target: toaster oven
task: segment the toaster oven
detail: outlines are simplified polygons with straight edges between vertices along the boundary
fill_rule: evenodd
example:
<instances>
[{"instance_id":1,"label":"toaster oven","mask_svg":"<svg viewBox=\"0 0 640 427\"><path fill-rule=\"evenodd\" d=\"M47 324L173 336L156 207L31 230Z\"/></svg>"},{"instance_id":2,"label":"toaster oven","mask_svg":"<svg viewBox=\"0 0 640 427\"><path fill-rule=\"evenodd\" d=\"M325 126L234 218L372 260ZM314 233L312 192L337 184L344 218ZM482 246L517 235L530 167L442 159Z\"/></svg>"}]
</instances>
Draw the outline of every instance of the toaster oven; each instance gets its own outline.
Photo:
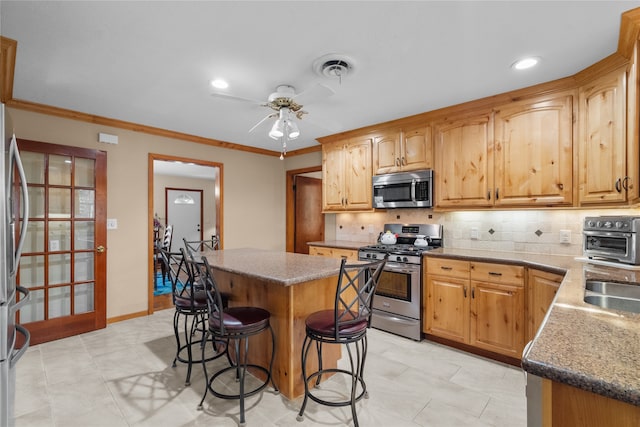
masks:
<instances>
[{"instance_id":1,"label":"toaster oven","mask_svg":"<svg viewBox=\"0 0 640 427\"><path fill-rule=\"evenodd\" d=\"M584 256L593 259L600 259L635 265L640 265L640 251L638 233L640 230L640 216L602 216L598 217L586 217L584 221L583 232L583 248Z\"/></svg>"}]
</instances>

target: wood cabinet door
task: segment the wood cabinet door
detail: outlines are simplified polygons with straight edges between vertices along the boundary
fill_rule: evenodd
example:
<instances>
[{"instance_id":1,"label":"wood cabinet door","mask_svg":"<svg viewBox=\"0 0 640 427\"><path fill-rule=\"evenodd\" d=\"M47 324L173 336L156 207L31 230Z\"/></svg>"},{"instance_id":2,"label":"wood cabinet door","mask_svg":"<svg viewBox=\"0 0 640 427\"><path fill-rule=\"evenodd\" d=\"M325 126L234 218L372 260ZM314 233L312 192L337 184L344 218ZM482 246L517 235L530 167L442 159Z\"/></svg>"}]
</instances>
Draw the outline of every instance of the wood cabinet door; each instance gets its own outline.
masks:
<instances>
[{"instance_id":1,"label":"wood cabinet door","mask_svg":"<svg viewBox=\"0 0 640 427\"><path fill-rule=\"evenodd\" d=\"M399 162L403 170L407 171L433 168L433 152L432 133L431 126L421 126L413 128L409 128L403 131L401 140L400 157Z\"/></svg>"},{"instance_id":2,"label":"wood cabinet door","mask_svg":"<svg viewBox=\"0 0 640 427\"><path fill-rule=\"evenodd\" d=\"M323 145L322 150L323 200L323 210L328 211L333 211L344 210L344 173L345 169L344 160L344 144L341 142L331 144L327 144Z\"/></svg>"},{"instance_id":3,"label":"wood cabinet door","mask_svg":"<svg viewBox=\"0 0 640 427\"><path fill-rule=\"evenodd\" d=\"M573 94L564 93L553 97L512 104L498 110L495 115L495 140L494 145L495 173L494 206L522 205L539 205L543 206L572 204L573 184Z\"/></svg>"},{"instance_id":4,"label":"wood cabinet door","mask_svg":"<svg viewBox=\"0 0 640 427\"><path fill-rule=\"evenodd\" d=\"M344 183L345 205L347 209L356 210L363 210L372 209L372 179L371 138L365 137L350 139L345 149L344 166L345 166L344 173L345 179Z\"/></svg>"},{"instance_id":5,"label":"wood cabinet door","mask_svg":"<svg viewBox=\"0 0 640 427\"><path fill-rule=\"evenodd\" d=\"M463 343L468 343L469 333L469 280L443 276L427 275L425 321L425 332L444 338Z\"/></svg>"},{"instance_id":6,"label":"wood cabinet door","mask_svg":"<svg viewBox=\"0 0 640 427\"><path fill-rule=\"evenodd\" d=\"M562 280L563 276L558 274L531 269L528 271L527 290L527 334L526 341L533 339L545 316L556 294Z\"/></svg>"},{"instance_id":7,"label":"wood cabinet door","mask_svg":"<svg viewBox=\"0 0 640 427\"><path fill-rule=\"evenodd\" d=\"M400 170L400 153L398 152L400 143L400 134L396 131L392 131L373 138L373 173L376 174L392 173Z\"/></svg>"},{"instance_id":8,"label":"wood cabinet door","mask_svg":"<svg viewBox=\"0 0 640 427\"><path fill-rule=\"evenodd\" d=\"M435 139L435 156L436 160L435 189L436 207L470 207L493 206L493 200L491 193L493 182L492 121L490 114L477 117L442 123L436 126Z\"/></svg>"},{"instance_id":9,"label":"wood cabinet door","mask_svg":"<svg viewBox=\"0 0 640 427\"><path fill-rule=\"evenodd\" d=\"M524 287L475 281L471 281L471 312L470 345L520 359L524 344Z\"/></svg>"},{"instance_id":10,"label":"wood cabinet door","mask_svg":"<svg viewBox=\"0 0 640 427\"><path fill-rule=\"evenodd\" d=\"M625 116L626 100L625 85L626 69L621 69L580 88L579 93L580 110L579 159L579 195L581 204L588 204L622 202L626 201L626 193L624 189L626 182L626 141Z\"/></svg>"}]
</instances>

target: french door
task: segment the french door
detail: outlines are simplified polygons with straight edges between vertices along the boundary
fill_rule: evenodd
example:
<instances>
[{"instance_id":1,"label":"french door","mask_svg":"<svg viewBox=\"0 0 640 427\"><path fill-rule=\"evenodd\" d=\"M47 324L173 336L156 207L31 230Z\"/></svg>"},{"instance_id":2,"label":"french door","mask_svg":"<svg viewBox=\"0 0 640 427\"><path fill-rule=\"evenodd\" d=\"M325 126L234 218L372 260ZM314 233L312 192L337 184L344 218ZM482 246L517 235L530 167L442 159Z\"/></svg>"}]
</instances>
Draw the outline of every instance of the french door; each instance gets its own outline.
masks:
<instances>
[{"instance_id":1,"label":"french door","mask_svg":"<svg viewBox=\"0 0 640 427\"><path fill-rule=\"evenodd\" d=\"M18 275L18 283L30 290L31 298L19 312L19 321L31 332L31 344L37 344L106 327L106 152L102 151L24 140L17 140L27 181L29 200L29 223ZM21 200L17 199L20 204L20 219L25 218Z\"/></svg>"}]
</instances>

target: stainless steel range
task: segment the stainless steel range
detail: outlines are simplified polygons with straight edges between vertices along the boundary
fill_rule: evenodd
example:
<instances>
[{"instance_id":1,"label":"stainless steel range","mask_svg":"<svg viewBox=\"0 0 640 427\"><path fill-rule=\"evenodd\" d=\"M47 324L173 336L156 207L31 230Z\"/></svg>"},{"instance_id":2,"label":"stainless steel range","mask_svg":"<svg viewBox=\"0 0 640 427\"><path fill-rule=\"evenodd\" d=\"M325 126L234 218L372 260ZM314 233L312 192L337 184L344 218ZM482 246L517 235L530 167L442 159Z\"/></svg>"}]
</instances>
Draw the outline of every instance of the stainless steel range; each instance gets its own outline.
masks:
<instances>
[{"instance_id":1,"label":"stainless steel range","mask_svg":"<svg viewBox=\"0 0 640 427\"><path fill-rule=\"evenodd\" d=\"M377 244L360 248L358 254L360 260L380 259L389 254L388 260L381 276L373 302L372 327L390 332L416 340L421 340L421 303L422 253L442 246L443 227L438 224L385 224L383 233L388 231L397 236L395 244L384 244L380 243L381 232ZM417 239L422 245L415 244Z\"/></svg>"}]
</instances>

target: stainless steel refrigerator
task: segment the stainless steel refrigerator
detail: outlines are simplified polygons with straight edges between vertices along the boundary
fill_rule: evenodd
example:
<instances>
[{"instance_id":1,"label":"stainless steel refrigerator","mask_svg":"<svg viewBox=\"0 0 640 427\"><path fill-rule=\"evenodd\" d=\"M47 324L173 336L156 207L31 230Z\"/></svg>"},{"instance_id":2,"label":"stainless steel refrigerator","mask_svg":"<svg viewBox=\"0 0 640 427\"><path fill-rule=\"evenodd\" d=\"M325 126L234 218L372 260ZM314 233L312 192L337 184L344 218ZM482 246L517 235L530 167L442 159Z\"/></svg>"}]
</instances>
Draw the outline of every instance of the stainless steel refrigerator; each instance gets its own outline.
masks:
<instances>
[{"instance_id":1,"label":"stainless steel refrigerator","mask_svg":"<svg viewBox=\"0 0 640 427\"><path fill-rule=\"evenodd\" d=\"M16 279L22 247L25 239L28 219L28 200L26 180L12 127L5 113L4 104L0 104L0 133L3 137L3 149L0 153L0 426L14 426L14 416L16 364L28 347L30 339L28 331L16 322L16 315L21 306L29 299L29 290L16 285ZM20 348L16 348L19 341L23 342ZM24 340L19 340L19 335L23 336ZM23 218L19 218L21 209Z\"/></svg>"}]
</instances>

